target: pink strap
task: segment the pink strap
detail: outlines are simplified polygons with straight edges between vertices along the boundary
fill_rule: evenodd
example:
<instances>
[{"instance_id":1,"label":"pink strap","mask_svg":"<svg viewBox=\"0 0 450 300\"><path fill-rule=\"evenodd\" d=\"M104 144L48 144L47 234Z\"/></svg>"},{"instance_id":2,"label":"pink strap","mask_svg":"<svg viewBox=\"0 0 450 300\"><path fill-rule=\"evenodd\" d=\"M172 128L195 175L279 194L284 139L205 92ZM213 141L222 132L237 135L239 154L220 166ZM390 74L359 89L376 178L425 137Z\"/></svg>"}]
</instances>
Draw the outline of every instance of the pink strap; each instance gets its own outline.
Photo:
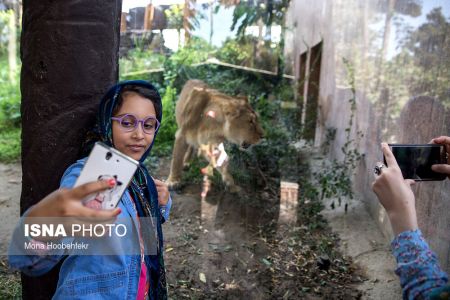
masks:
<instances>
[{"instance_id":1,"label":"pink strap","mask_svg":"<svg viewBox=\"0 0 450 300\"><path fill-rule=\"evenodd\" d=\"M138 287L137 298L137 300L145 300L144 296L145 297L147 293L147 270L146 266L144 262L142 262L141 265L141 269Z\"/></svg>"}]
</instances>

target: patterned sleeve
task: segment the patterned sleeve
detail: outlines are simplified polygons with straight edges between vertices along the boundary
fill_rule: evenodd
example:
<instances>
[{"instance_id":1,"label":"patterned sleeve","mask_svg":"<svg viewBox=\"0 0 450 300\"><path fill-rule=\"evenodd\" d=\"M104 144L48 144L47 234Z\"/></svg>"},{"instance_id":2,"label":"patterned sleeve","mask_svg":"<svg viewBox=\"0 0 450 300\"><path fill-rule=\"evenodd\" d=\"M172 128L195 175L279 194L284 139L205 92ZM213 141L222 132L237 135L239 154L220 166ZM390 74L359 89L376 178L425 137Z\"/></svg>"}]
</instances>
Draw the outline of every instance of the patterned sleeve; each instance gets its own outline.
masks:
<instances>
[{"instance_id":1,"label":"patterned sleeve","mask_svg":"<svg viewBox=\"0 0 450 300\"><path fill-rule=\"evenodd\" d=\"M161 213L162 216L164 220L163 219L163 223L169 219L170 212L172 205L172 199L170 194L169 193L169 198L167 204L165 205L161 205L159 206Z\"/></svg>"},{"instance_id":2,"label":"patterned sleeve","mask_svg":"<svg viewBox=\"0 0 450 300\"><path fill-rule=\"evenodd\" d=\"M448 281L447 275L440 267L436 255L432 252L427 243L424 239L420 230L406 231L398 235L391 243L393 253L397 262L396 274L400 277L400 281L403 291L403 299L429 299L439 289L445 288Z\"/></svg>"}]
</instances>

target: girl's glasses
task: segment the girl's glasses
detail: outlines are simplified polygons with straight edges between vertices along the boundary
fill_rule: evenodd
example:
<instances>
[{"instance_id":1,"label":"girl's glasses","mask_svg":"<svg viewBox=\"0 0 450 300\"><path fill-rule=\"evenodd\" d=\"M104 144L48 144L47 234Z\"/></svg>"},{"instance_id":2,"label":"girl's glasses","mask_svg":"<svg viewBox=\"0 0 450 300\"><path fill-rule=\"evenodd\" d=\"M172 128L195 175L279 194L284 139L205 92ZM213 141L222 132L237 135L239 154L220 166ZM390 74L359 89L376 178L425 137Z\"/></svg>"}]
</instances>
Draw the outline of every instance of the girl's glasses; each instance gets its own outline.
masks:
<instances>
[{"instance_id":1,"label":"girl's glasses","mask_svg":"<svg viewBox=\"0 0 450 300\"><path fill-rule=\"evenodd\" d=\"M129 132L135 130L138 125L138 123L141 123L142 128L145 134L153 135L158 129L160 124L158 120L154 117L149 117L142 119L137 119L134 115L130 114L126 114L120 117L112 117L111 119L119 122L120 126L124 131Z\"/></svg>"}]
</instances>

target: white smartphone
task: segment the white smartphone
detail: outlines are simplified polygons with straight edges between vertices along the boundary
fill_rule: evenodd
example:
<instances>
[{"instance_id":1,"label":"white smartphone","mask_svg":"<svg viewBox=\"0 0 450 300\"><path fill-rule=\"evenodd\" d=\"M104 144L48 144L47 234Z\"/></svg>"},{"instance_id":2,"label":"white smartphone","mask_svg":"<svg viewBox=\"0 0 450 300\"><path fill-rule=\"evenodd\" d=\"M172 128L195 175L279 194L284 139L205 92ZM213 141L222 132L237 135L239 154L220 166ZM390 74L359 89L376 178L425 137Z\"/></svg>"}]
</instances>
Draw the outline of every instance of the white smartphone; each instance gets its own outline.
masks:
<instances>
[{"instance_id":1,"label":"white smartphone","mask_svg":"<svg viewBox=\"0 0 450 300\"><path fill-rule=\"evenodd\" d=\"M99 210L102 209L112 209L116 207L133 176L139 164L137 161L127 156L115 149L100 142L97 142L91 152L75 184L75 187L92 181L101 180L115 179L116 185L112 188L89 196L82 200L84 205L91 208Z\"/></svg>"}]
</instances>

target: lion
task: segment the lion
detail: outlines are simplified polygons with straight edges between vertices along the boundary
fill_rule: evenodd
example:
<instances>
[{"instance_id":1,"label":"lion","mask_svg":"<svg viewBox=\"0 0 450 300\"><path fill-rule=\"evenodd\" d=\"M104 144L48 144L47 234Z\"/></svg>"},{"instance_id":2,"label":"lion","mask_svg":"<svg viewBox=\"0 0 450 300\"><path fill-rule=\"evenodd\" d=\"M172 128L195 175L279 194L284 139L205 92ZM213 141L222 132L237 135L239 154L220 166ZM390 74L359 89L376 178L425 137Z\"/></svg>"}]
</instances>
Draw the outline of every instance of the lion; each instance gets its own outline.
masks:
<instances>
[{"instance_id":1,"label":"lion","mask_svg":"<svg viewBox=\"0 0 450 300\"><path fill-rule=\"evenodd\" d=\"M240 97L232 97L210 88L202 80L188 80L183 88L176 106L176 120L178 127L175 137L170 173L166 184L172 189L179 188L183 167L187 166L194 153L199 150L211 164L211 157L205 149L216 149L222 142L227 141L239 145L242 149L246 149L250 146L258 143L263 137L264 132L259 123L257 115L248 102L246 98ZM228 162L216 166L214 159L213 167L221 174L223 181L231 191L236 192L241 188L236 186L232 177L227 170Z\"/></svg>"}]
</instances>

